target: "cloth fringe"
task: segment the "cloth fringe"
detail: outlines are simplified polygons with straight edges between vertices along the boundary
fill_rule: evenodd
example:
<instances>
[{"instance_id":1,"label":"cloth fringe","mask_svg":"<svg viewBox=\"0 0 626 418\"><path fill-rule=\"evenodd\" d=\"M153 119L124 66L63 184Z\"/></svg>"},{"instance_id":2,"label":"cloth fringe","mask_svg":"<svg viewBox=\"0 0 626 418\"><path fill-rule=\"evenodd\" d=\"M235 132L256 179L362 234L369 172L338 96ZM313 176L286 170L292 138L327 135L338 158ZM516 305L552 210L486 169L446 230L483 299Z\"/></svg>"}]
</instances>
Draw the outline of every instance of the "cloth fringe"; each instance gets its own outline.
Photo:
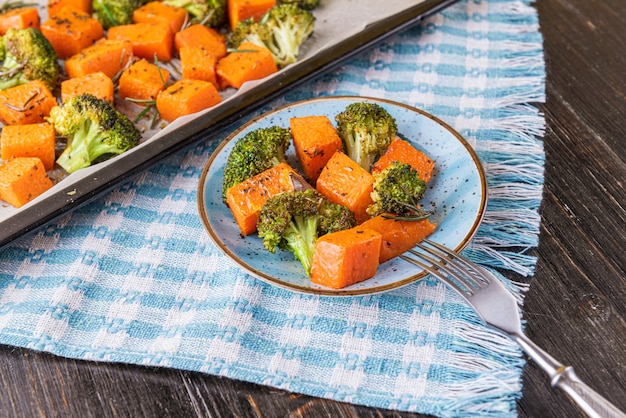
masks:
<instances>
[{"instance_id":1,"label":"cloth fringe","mask_svg":"<svg viewBox=\"0 0 626 418\"><path fill-rule=\"evenodd\" d=\"M540 217L537 212L542 198L543 188L544 154L542 142L538 138L542 137L545 131L544 116L531 103L545 101L542 45L541 40L528 25L520 26L517 35L531 34L534 40L525 39L503 42L508 52L501 58L499 67L506 68L498 82L498 91L493 99L492 108L498 112L498 116L489 120L488 126L490 139L486 141L477 141L476 150L482 161L489 180L488 208L483 221L473 241L464 254L484 265L511 270L525 276L533 275L536 258L524 253L538 244ZM496 4L496 9L502 8L501 12L514 14L509 19L523 21L534 18L534 11L528 4L517 3ZM519 77L520 72L526 76Z\"/></svg>"},{"instance_id":2,"label":"cloth fringe","mask_svg":"<svg viewBox=\"0 0 626 418\"><path fill-rule=\"evenodd\" d=\"M496 11L506 15L506 21L524 22L526 25L510 25L508 31L512 38L498 45L508 51L500 59L497 68L505 68L500 75L490 108L498 113L498 117L490 118L485 130L475 134L486 135L488 140L475 141L470 139L483 163L487 175L489 191L487 211L479 230L463 253L470 259L485 266L512 271L523 276L532 276L537 258L531 252L538 244L540 217L538 213L543 191L544 155L543 145L539 138L545 133L545 123L542 113L530 103L545 101L544 85L545 81L541 37L537 35L538 24L535 19L535 11L528 2L497 3L493 6ZM452 381L459 382L442 388L450 397L458 396L459 401L446 405L437 413L441 416L458 416L460 410L464 416L516 416L514 403L521 391L521 374L499 370L488 358L496 364L513 362L523 368L524 360L517 344L499 332L484 328L484 324L459 321L455 330L458 337L456 350L446 352L448 361L464 373L475 373L470 382L456 376ZM510 281L496 273L511 290L521 307L525 294L528 284Z\"/></svg>"}]
</instances>

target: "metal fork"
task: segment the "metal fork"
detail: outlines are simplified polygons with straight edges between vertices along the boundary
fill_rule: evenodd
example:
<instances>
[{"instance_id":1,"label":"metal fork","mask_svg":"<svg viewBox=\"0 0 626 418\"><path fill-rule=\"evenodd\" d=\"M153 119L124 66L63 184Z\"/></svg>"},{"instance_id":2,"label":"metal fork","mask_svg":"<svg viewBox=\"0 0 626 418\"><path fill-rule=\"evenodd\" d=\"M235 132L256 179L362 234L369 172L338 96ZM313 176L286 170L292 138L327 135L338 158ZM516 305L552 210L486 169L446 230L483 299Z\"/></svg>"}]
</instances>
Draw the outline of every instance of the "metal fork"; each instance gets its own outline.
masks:
<instances>
[{"instance_id":1,"label":"metal fork","mask_svg":"<svg viewBox=\"0 0 626 418\"><path fill-rule=\"evenodd\" d=\"M626 417L624 413L580 380L571 366L564 366L526 337L522 330L519 308L514 296L496 276L446 247L429 240L425 240L415 248L400 257L420 267L433 276L441 280L461 295L483 320L487 324L507 333L550 377L552 386L564 390L589 417Z\"/></svg>"}]
</instances>

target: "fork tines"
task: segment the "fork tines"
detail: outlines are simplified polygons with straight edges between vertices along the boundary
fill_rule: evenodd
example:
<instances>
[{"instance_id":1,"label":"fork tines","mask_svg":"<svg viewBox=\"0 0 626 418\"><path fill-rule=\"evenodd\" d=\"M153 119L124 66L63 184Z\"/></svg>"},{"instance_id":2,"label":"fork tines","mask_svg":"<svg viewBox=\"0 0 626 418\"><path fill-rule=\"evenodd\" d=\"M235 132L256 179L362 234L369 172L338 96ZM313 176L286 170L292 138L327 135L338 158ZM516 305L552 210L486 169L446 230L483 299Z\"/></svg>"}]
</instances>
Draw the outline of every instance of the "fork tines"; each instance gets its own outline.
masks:
<instances>
[{"instance_id":1,"label":"fork tines","mask_svg":"<svg viewBox=\"0 0 626 418\"><path fill-rule=\"evenodd\" d=\"M408 251L412 256L402 256L403 259L412 263L422 268L429 273L447 283L463 294L470 296L474 294L479 289L487 286L489 282L481 273L482 269L477 265L446 248L446 247L429 240L425 240L413 249Z\"/></svg>"}]
</instances>

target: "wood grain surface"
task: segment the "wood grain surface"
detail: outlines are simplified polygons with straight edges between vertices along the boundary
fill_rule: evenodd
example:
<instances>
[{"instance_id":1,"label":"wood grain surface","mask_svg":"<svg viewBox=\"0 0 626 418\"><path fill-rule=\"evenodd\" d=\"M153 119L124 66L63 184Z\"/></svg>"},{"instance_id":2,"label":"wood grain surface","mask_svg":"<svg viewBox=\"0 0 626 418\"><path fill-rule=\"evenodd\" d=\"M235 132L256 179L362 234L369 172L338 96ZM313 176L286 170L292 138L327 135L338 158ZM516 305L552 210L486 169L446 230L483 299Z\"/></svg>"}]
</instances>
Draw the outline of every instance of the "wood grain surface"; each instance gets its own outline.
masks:
<instances>
[{"instance_id":1,"label":"wood grain surface","mask_svg":"<svg viewBox=\"0 0 626 418\"><path fill-rule=\"evenodd\" d=\"M573 366L582 379L626 412L626 194L624 183L626 176L626 0L540 0L536 3L543 35L547 70L547 103L540 106L546 117L545 149L546 153L544 201L541 210L542 222L537 269L524 305L528 336L563 363ZM203 374L126 365L79 361L0 345L0 416L7 417L310 417L417 417L421 415L367 408L292 394L266 387ZM518 403L520 417L577 417L581 414L562 392L551 388L548 379L534 363L529 362L523 376L523 397Z\"/></svg>"}]
</instances>

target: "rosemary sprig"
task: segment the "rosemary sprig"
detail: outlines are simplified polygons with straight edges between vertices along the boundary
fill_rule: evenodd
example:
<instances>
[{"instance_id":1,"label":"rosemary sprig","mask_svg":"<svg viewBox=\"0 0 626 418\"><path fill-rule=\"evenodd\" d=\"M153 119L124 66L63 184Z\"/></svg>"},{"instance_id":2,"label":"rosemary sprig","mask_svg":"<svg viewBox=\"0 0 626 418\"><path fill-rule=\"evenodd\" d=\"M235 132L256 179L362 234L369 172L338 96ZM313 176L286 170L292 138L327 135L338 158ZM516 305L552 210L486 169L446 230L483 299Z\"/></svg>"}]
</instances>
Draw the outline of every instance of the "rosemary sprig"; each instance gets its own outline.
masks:
<instances>
[{"instance_id":1,"label":"rosemary sprig","mask_svg":"<svg viewBox=\"0 0 626 418\"><path fill-rule=\"evenodd\" d=\"M0 13L3 13L13 9L15 9L27 7L34 7L38 6L38 3L32 2L26 2L19 0L15 0L17 1L9 1L5 2L1 7L0 5Z\"/></svg>"},{"instance_id":2,"label":"rosemary sprig","mask_svg":"<svg viewBox=\"0 0 626 418\"><path fill-rule=\"evenodd\" d=\"M136 104L145 105L145 108L134 117L133 122L136 123L144 117L151 111L154 111L150 124L150 129L154 129L155 126L160 117L160 115L156 106L156 100L152 99L138 99L127 97L125 100Z\"/></svg>"}]
</instances>

